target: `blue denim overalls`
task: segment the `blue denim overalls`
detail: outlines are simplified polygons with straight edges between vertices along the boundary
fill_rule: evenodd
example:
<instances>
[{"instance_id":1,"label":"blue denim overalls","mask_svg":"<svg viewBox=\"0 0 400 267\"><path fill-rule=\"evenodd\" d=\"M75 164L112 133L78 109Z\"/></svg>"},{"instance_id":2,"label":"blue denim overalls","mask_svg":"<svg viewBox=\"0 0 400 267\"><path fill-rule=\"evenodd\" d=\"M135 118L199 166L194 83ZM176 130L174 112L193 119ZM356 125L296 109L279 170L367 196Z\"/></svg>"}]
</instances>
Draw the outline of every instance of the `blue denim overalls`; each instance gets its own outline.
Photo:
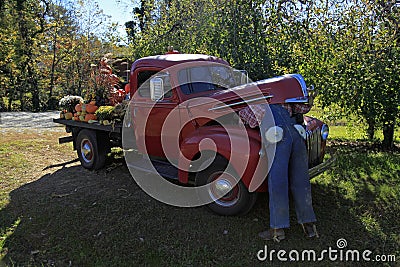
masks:
<instances>
[{"instance_id":1,"label":"blue denim overalls","mask_svg":"<svg viewBox=\"0 0 400 267\"><path fill-rule=\"evenodd\" d=\"M280 105L269 105L275 122L273 124L283 129L283 136L282 140L276 143L275 155L268 176L269 203L270 217L270 228L289 228L289 185L294 200L297 217L299 223L315 222L316 218L312 206L311 184L309 180L307 152L304 140L293 125L296 124L295 117L291 118L288 111ZM271 115L267 111L260 125L260 129L263 142L266 151L268 151L270 144L265 137L265 133L271 125Z\"/></svg>"}]
</instances>

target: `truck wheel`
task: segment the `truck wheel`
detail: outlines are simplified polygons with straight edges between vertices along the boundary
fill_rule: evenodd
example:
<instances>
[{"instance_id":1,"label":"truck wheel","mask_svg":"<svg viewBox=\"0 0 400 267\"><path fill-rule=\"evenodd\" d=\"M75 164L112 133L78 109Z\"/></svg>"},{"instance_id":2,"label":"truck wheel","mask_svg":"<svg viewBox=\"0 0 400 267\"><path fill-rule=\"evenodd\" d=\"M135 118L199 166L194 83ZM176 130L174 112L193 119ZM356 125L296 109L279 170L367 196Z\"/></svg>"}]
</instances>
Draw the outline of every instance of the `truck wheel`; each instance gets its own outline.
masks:
<instances>
[{"instance_id":1,"label":"truck wheel","mask_svg":"<svg viewBox=\"0 0 400 267\"><path fill-rule=\"evenodd\" d=\"M196 174L196 184L199 186L211 183L209 188L207 191L208 194L207 199L213 199L214 201L207 205L210 210L218 214L226 216L243 215L249 212L255 203L257 198L257 193L250 193L241 180L234 186L237 180L238 175L232 170L225 170L228 165L228 161L222 156L217 156L212 164L202 171ZM218 190L224 190L223 192L230 191L222 197L218 199ZM224 173L223 177L220 176Z\"/></svg>"},{"instance_id":2,"label":"truck wheel","mask_svg":"<svg viewBox=\"0 0 400 267\"><path fill-rule=\"evenodd\" d=\"M83 167L90 170L96 170L101 169L104 165L106 159L106 155L107 147L104 145L99 145L98 139L97 132L84 129L80 131L76 139L77 151L78 156Z\"/></svg>"}]
</instances>

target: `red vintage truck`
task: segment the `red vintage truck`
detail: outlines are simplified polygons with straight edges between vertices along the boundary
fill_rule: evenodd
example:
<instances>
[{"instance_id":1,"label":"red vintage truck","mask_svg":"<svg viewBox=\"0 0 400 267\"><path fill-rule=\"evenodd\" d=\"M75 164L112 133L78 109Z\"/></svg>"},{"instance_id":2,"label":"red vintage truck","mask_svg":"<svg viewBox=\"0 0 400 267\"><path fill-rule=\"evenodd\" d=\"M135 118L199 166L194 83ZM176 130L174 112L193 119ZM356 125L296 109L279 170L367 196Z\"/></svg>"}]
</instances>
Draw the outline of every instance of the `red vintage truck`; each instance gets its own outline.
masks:
<instances>
[{"instance_id":1,"label":"red vintage truck","mask_svg":"<svg viewBox=\"0 0 400 267\"><path fill-rule=\"evenodd\" d=\"M307 103L307 90L303 77L297 74L288 75L249 83L247 75L242 72L232 69L225 60L213 56L194 54L168 54L142 58L135 61L132 65L130 73L130 104L123 124L106 126L95 123L91 124L55 118L54 122L64 124L68 133L73 135L59 139L60 143L72 141L81 163L84 168L95 170L103 167L107 154L113 146L123 147L126 155L135 154L131 159L127 159L128 167L142 171L156 173L168 179L175 179L180 185L197 186L212 183L211 188L207 191L211 200L208 207L216 213L226 215L236 215L248 213L255 202L258 192L266 192L267 160L266 151L262 150L259 128L251 128L241 122L237 113L248 105L263 103L271 104L280 103ZM329 127L318 119L304 116L306 138L309 160L310 177L315 176L328 167L329 161L323 162ZM228 165L230 172L226 174Z\"/></svg>"}]
</instances>

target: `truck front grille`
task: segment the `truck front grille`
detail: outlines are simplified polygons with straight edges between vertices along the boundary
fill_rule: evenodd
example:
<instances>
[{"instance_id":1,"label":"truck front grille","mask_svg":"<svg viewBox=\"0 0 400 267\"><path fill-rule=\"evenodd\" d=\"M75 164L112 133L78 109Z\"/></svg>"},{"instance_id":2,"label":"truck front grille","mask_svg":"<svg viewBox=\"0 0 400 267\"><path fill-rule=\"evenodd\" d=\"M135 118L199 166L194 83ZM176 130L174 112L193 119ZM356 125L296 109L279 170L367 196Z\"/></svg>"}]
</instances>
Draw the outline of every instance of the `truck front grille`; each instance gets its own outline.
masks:
<instances>
[{"instance_id":1,"label":"truck front grille","mask_svg":"<svg viewBox=\"0 0 400 267\"><path fill-rule=\"evenodd\" d=\"M321 149L322 143L320 131L319 127L312 131L308 131L307 129L306 135L307 137L306 142L308 153L309 168L311 168L321 163Z\"/></svg>"}]
</instances>

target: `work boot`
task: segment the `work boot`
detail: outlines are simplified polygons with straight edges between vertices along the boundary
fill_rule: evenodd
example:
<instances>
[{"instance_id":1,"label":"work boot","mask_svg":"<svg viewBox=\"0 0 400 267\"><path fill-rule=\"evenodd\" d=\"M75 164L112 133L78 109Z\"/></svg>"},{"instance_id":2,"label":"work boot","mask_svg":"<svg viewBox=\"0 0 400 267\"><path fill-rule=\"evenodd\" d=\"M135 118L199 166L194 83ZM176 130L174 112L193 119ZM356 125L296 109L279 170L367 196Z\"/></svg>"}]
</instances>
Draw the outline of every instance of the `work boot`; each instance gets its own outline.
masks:
<instances>
[{"instance_id":1,"label":"work boot","mask_svg":"<svg viewBox=\"0 0 400 267\"><path fill-rule=\"evenodd\" d=\"M258 234L261 238L268 241L268 240L272 240L275 242L279 242L284 239L285 239L285 234L284 229L280 228L271 228L267 230Z\"/></svg>"},{"instance_id":2,"label":"work boot","mask_svg":"<svg viewBox=\"0 0 400 267\"><path fill-rule=\"evenodd\" d=\"M319 238L319 235L317 231L316 226L314 223L303 223L302 225L301 223L304 232L307 237L310 238Z\"/></svg>"}]
</instances>

